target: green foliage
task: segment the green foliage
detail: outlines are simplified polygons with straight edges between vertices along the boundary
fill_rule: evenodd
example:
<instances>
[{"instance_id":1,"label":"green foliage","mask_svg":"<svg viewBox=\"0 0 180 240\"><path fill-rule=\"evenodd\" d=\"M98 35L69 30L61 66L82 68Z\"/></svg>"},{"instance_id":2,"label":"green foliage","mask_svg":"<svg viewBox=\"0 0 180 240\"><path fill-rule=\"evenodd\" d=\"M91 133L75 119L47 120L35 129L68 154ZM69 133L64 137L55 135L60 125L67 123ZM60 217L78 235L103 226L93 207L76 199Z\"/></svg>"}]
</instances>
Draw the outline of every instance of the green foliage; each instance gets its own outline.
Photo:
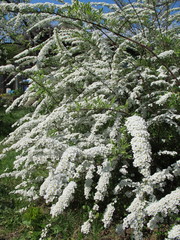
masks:
<instances>
[{"instance_id":1,"label":"green foliage","mask_svg":"<svg viewBox=\"0 0 180 240\"><path fill-rule=\"evenodd\" d=\"M39 207L29 207L22 215L22 222L24 225L31 226L35 231L41 228L42 220L44 217L44 215L41 208Z\"/></svg>"},{"instance_id":2,"label":"green foliage","mask_svg":"<svg viewBox=\"0 0 180 240\"><path fill-rule=\"evenodd\" d=\"M11 171L13 170L13 163L15 159L16 155L17 157L17 152L16 152L12 150L13 151L9 151L2 160L1 162L0 160L0 173L2 173L6 170ZM1 151L3 150L3 147L0 146L0 153L1 155Z\"/></svg>"},{"instance_id":3,"label":"green foliage","mask_svg":"<svg viewBox=\"0 0 180 240\"><path fill-rule=\"evenodd\" d=\"M80 209L75 209L73 208L68 211L64 213L60 216L55 218L51 221L51 225L48 229L48 233L46 237L46 239L57 240L61 239L66 240L92 240L99 240L101 236L102 232L102 224L97 217L92 227L92 233L85 237L80 231L79 227L87 217L87 215Z\"/></svg>"},{"instance_id":4,"label":"green foliage","mask_svg":"<svg viewBox=\"0 0 180 240\"><path fill-rule=\"evenodd\" d=\"M16 128L13 128L12 125L19 119L29 112L31 108L27 109L23 108L15 109L11 112L9 113L5 113L5 108L2 106L0 106L0 137L4 137L6 136ZM12 96L9 96L5 101L0 99L0 104L5 103L3 104L7 103Z\"/></svg>"},{"instance_id":5,"label":"green foliage","mask_svg":"<svg viewBox=\"0 0 180 240\"><path fill-rule=\"evenodd\" d=\"M173 93L169 99L168 98L167 104L168 108L174 110L172 109L176 109L178 113L179 111L180 113L180 93L179 92L175 93L177 92Z\"/></svg>"},{"instance_id":6,"label":"green foliage","mask_svg":"<svg viewBox=\"0 0 180 240\"><path fill-rule=\"evenodd\" d=\"M74 15L76 18L79 14L79 18L83 20L86 19L86 21L92 21L98 23L100 23L102 21L102 17L103 9L99 9L95 11L92 7L90 3L91 2L85 3L81 3L80 1L76 0L74 0L72 5L69 9L68 14L70 18L71 16L71 19Z\"/></svg>"},{"instance_id":7,"label":"green foliage","mask_svg":"<svg viewBox=\"0 0 180 240\"><path fill-rule=\"evenodd\" d=\"M1 55L0 60L0 65L5 65L7 60L10 61L12 60L12 58L23 50L24 50L24 47L22 46L17 45L19 44L13 43L8 43L4 44L0 44L0 51L1 51L5 54Z\"/></svg>"},{"instance_id":8,"label":"green foliage","mask_svg":"<svg viewBox=\"0 0 180 240\"><path fill-rule=\"evenodd\" d=\"M3 239L11 239L11 236L16 236L16 234L19 235L19 232L21 228L21 217L19 213L17 212L22 203L17 199L17 197L10 193L18 183L19 182L17 179L9 178L0 178L0 238ZM12 164L16 154L13 152L14 153L9 153L7 157L3 160L3 164L1 160L0 163L0 168L1 172L6 169L11 170L12 168Z\"/></svg>"},{"instance_id":9,"label":"green foliage","mask_svg":"<svg viewBox=\"0 0 180 240\"><path fill-rule=\"evenodd\" d=\"M130 159L131 159L132 155L131 157L130 150L130 148L131 150L129 141L128 137L129 139L127 132L127 130L124 126L119 129L120 133L119 142L114 143L113 141L114 146L113 151L114 152L112 152L114 156L122 158L127 160Z\"/></svg>"}]
</instances>

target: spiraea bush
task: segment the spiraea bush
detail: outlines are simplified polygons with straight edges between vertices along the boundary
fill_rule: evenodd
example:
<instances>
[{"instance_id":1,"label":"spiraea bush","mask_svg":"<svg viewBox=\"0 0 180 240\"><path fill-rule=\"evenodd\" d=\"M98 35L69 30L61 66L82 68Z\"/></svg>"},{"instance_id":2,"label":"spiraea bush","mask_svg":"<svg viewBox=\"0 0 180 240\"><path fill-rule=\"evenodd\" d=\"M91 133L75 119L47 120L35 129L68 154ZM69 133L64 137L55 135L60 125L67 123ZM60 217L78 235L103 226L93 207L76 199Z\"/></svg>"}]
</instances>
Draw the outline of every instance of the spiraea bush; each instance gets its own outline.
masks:
<instances>
[{"instance_id":1,"label":"spiraea bush","mask_svg":"<svg viewBox=\"0 0 180 240\"><path fill-rule=\"evenodd\" d=\"M2 158L10 149L18 152L14 165L14 171L2 173L1 177L13 177L21 179L21 183L15 187L13 193L30 202L34 202L43 198L49 208L52 220L76 204L89 213L81 227L81 232L89 235L93 223L98 218L107 229L113 222L120 222L116 227L119 234L126 235L126 230L131 229L134 239L139 240L145 238L147 233L156 229L164 224L168 232L164 237L168 239L178 239L180 235L180 226L178 219L180 196L180 191L178 183L180 172L180 163L178 155L179 143L179 70L178 66L179 50L179 27L178 23L179 13L176 2L168 1L140 1L115 1L117 4L97 3L82 3L78 1L57 5L49 3L23 4L0 4L0 11L5 14L10 12L17 13L13 20L16 26L20 26L23 21L29 19L28 33L36 32L31 46L16 56L11 64L0 67L1 71L11 72L13 82L22 75L32 79L29 87L24 94L17 98L7 110L7 113L16 106L33 106L35 110L19 120L16 124L16 129L2 142L9 146L3 150ZM46 239L51 225L48 220L47 226L42 230L41 239ZM42 37L47 27L51 26L53 31L44 41ZM36 24L32 24L31 20L38 17Z\"/></svg>"}]
</instances>

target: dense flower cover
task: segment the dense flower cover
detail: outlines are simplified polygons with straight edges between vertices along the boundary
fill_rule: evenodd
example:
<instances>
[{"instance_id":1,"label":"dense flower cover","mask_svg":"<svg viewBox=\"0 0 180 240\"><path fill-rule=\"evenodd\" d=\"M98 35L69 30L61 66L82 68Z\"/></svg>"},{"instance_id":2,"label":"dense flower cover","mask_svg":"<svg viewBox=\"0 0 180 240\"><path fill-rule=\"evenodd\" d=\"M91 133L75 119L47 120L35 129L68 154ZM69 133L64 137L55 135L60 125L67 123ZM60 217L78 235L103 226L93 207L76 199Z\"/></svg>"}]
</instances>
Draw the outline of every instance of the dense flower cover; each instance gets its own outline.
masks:
<instances>
[{"instance_id":1,"label":"dense flower cover","mask_svg":"<svg viewBox=\"0 0 180 240\"><path fill-rule=\"evenodd\" d=\"M178 157L178 138L179 134L178 95L179 86L178 63L178 26L175 22L179 15L176 9L165 9L163 4L158 7L148 1L138 1L120 6L115 4L97 3L93 5L73 1L72 4L57 5L48 3L26 4L0 4L0 10L5 13L10 11L19 13L15 18L16 27L22 20L34 15L38 12L39 20L35 25L30 25L28 31L40 30L33 40L33 46L15 56L12 64L0 67L0 71L10 71L13 76L11 82L21 77L31 78L30 86L23 95L16 99L6 111L10 111L16 106L33 106L35 110L16 123L16 130L5 139L4 144L9 145L3 153L13 149L18 152L14 165L14 172L6 172L0 177L20 177L22 181L13 192L22 195L31 202L41 197L51 206L50 212L53 218L61 213L75 200L77 191L81 196L82 205L89 205L89 217L80 228L85 235L91 231L91 225L100 210L103 214L102 221L105 228L109 227L113 219L113 215L119 216L121 233L130 227L133 231L134 238L138 240L144 237L144 227L154 230L159 223L170 221L170 225L177 224L169 232L168 239L177 239L179 228L177 221L180 191L177 182L180 172L180 163ZM40 41L43 31L50 23L54 26L51 36L44 40ZM94 6L108 7L108 11L103 12ZM47 233L46 227L42 233L42 240ZM122 26L118 25L121 18Z\"/></svg>"},{"instance_id":2,"label":"dense flower cover","mask_svg":"<svg viewBox=\"0 0 180 240\"><path fill-rule=\"evenodd\" d=\"M178 239L180 235L180 225L175 225L168 234L168 239Z\"/></svg>"}]
</instances>

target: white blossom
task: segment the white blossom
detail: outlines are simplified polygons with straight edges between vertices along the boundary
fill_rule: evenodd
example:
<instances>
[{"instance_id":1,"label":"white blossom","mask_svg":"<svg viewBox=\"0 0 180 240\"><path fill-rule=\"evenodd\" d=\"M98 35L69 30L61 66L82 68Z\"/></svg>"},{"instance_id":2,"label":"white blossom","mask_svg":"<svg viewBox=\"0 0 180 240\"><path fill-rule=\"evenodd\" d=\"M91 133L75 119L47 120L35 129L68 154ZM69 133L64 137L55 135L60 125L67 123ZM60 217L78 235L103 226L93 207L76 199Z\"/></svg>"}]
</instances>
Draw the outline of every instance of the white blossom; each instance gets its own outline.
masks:
<instances>
[{"instance_id":1,"label":"white blossom","mask_svg":"<svg viewBox=\"0 0 180 240\"><path fill-rule=\"evenodd\" d=\"M172 50L168 50L170 51L165 51L159 54L158 57L162 59L163 59L172 55L173 55L174 51Z\"/></svg>"},{"instance_id":2,"label":"white blossom","mask_svg":"<svg viewBox=\"0 0 180 240\"><path fill-rule=\"evenodd\" d=\"M109 203L111 204L108 204L103 216L102 222L104 223L104 227L106 228L109 227L110 223L111 224L114 211L115 211L114 203Z\"/></svg>"},{"instance_id":3,"label":"white blossom","mask_svg":"<svg viewBox=\"0 0 180 240\"><path fill-rule=\"evenodd\" d=\"M171 212L174 214L178 214L179 212L178 205L179 207L180 201L180 190L178 187L177 189L173 191L169 194L162 198L158 201L150 203L149 206L147 206L146 210L148 215L151 216L153 216L151 220L149 221L148 226L149 228L154 229L156 226L157 221L158 223L158 214L161 213L163 217L165 217Z\"/></svg>"},{"instance_id":4,"label":"white blossom","mask_svg":"<svg viewBox=\"0 0 180 240\"><path fill-rule=\"evenodd\" d=\"M64 209L68 207L70 203L73 198L73 195L77 186L77 184L75 182L71 181L63 191L62 195L59 197L58 202L51 207L51 215L54 217L60 214L64 211Z\"/></svg>"},{"instance_id":5,"label":"white blossom","mask_svg":"<svg viewBox=\"0 0 180 240\"><path fill-rule=\"evenodd\" d=\"M176 151L172 151L164 150L163 151L159 151L158 154L159 155L167 155L174 156L178 154Z\"/></svg>"},{"instance_id":6,"label":"white blossom","mask_svg":"<svg viewBox=\"0 0 180 240\"><path fill-rule=\"evenodd\" d=\"M177 225L173 226L173 227L168 233L168 239L172 239L177 240L180 238L180 225Z\"/></svg>"},{"instance_id":7,"label":"white blossom","mask_svg":"<svg viewBox=\"0 0 180 240\"><path fill-rule=\"evenodd\" d=\"M133 164L134 166L139 168L141 173L146 177L150 174L149 169L151 161L151 149L150 145L148 141L149 137L149 132L148 134L146 124L145 122L141 117L137 116L131 116L133 117L129 117L126 122L126 126L128 130L133 137L131 141L132 149L133 150L134 160Z\"/></svg>"},{"instance_id":8,"label":"white blossom","mask_svg":"<svg viewBox=\"0 0 180 240\"><path fill-rule=\"evenodd\" d=\"M48 228L51 227L52 224L50 223L46 225L43 229L41 233L41 235L39 239L40 240L46 239L47 234L48 232Z\"/></svg>"},{"instance_id":9,"label":"white blossom","mask_svg":"<svg viewBox=\"0 0 180 240\"><path fill-rule=\"evenodd\" d=\"M5 72L3 73L10 72L11 72L15 70L15 67L11 64L7 64L9 65L1 66L0 67L0 72Z\"/></svg>"},{"instance_id":10,"label":"white blossom","mask_svg":"<svg viewBox=\"0 0 180 240\"><path fill-rule=\"evenodd\" d=\"M142 229L144 225L144 222L146 214L145 210L146 202L141 199L141 196L137 195L136 197L128 208L128 212L129 210L131 213L127 215L128 216L124 218L123 223L123 229L131 227L134 231L134 236L136 240L141 239L142 239L143 236Z\"/></svg>"},{"instance_id":11,"label":"white blossom","mask_svg":"<svg viewBox=\"0 0 180 240\"><path fill-rule=\"evenodd\" d=\"M88 234L90 232L91 224L90 220L88 220L85 222L84 223L81 227L81 232L84 234Z\"/></svg>"},{"instance_id":12,"label":"white blossom","mask_svg":"<svg viewBox=\"0 0 180 240\"><path fill-rule=\"evenodd\" d=\"M93 172L95 171L95 167L93 164L90 166L85 178L86 178L85 182L84 193L86 199L90 198L89 197L90 192L91 190L91 186L93 182L92 177L93 179Z\"/></svg>"},{"instance_id":13,"label":"white blossom","mask_svg":"<svg viewBox=\"0 0 180 240\"><path fill-rule=\"evenodd\" d=\"M169 93L165 93L167 94L161 96L159 99L159 100L156 101L156 104L161 105L162 105L166 102L168 98L172 96L172 94L170 91Z\"/></svg>"},{"instance_id":14,"label":"white blossom","mask_svg":"<svg viewBox=\"0 0 180 240\"><path fill-rule=\"evenodd\" d=\"M100 177L98 183L96 187L96 191L97 190L94 196L94 200L97 201L102 201L104 198L107 192L108 184L109 186L109 181L111 177L112 166L111 166L110 162L106 161L103 164L103 166L100 171Z\"/></svg>"}]
</instances>

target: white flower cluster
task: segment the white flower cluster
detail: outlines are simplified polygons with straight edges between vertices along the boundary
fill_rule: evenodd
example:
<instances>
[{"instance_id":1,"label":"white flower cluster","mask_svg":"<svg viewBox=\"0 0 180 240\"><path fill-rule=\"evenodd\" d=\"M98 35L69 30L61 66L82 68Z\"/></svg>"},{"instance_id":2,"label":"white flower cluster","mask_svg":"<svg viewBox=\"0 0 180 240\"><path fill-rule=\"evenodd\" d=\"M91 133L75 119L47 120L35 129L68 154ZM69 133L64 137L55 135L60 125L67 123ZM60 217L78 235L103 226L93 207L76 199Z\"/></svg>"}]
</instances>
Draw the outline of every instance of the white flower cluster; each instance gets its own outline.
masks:
<instances>
[{"instance_id":1,"label":"white flower cluster","mask_svg":"<svg viewBox=\"0 0 180 240\"><path fill-rule=\"evenodd\" d=\"M168 98L172 96L172 94L173 93L170 92L166 93L166 94L161 96L156 102L156 104L160 105L164 105L162 104L166 103L167 99L168 101Z\"/></svg>"},{"instance_id":2,"label":"white flower cluster","mask_svg":"<svg viewBox=\"0 0 180 240\"><path fill-rule=\"evenodd\" d=\"M48 55L48 52L52 47L55 42L54 40L51 40L49 41L43 46L38 55L37 60L40 62L44 60L46 55L47 53Z\"/></svg>"},{"instance_id":3,"label":"white flower cluster","mask_svg":"<svg viewBox=\"0 0 180 240\"><path fill-rule=\"evenodd\" d=\"M153 216L150 221L149 220L148 226L150 229L154 229L156 227L159 220L159 213L161 214L163 218L167 216L171 213L176 214L180 213L179 212L179 207L178 207L180 203L180 188L177 188L177 189L173 191L169 194L162 198L158 201L150 203L148 207L146 209L147 213L149 216Z\"/></svg>"},{"instance_id":4,"label":"white flower cluster","mask_svg":"<svg viewBox=\"0 0 180 240\"><path fill-rule=\"evenodd\" d=\"M158 155L165 155L176 156L178 153L176 151L172 151L162 150L164 151L160 151L159 150Z\"/></svg>"},{"instance_id":5,"label":"white flower cluster","mask_svg":"<svg viewBox=\"0 0 180 240\"><path fill-rule=\"evenodd\" d=\"M42 229L41 235L39 239L40 240L46 239L47 234L48 232L48 228L51 227L51 224L47 224L43 230Z\"/></svg>"},{"instance_id":6,"label":"white flower cluster","mask_svg":"<svg viewBox=\"0 0 180 240\"><path fill-rule=\"evenodd\" d=\"M29 201L35 200L39 198L39 197L36 193L35 188L33 185L31 188L27 190L25 189L26 190L20 189L19 189L12 191L12 193L19 194L22 196L26 197L28 200Z\"/></svg>"},{"instance_id":7,"label":"white flower cluster","mask_svg":"<svg viewBox=\"0 0 180 240\"><path fill-rule=\"evenodd\" d=\"M131 143L134 159L133 165L136 167L138 167L140 172L142 173L144 177L148 177L150 174L150 170L149 170L151 162L151 148L148 140L149 138L149 134L147 131L146 122L141 117L137 116L132 116L127 119L126 124L128 131L133 137L131 141Z\"/></svg>"},{"instance_id":8,"label":"white flower cluster","mask_svg":"<svg viewBox=\"0 0 180 240\"><path fill-rule=\"evenodd\" d=\"M88 199L90 194L91 188L91 186L93 182L92 177L93 179L93 172L95 171L95 167L93 164L91 165L90 166L85 178L86 178L85 182L84 191L84 195L86 199Z\"/></svg>"},{"instance_id":9,"label":"white flower cluster","mask_svg":"<svg viewBox=\"0 0 180 240\"><path fill-rule=\"evenodd\" d=\"M179 159L176 163L172 164L172 167L174 176L180 176L180 161Z\"/></svg>"},{"instance_id":10,"label":"white flower cluster","mask_svg":"<svg viewBox=\"0 0 180 240\"><path fill-rule=\"evenodd\" d=\"M130 213L123 221L123 229L130 227L134 230L134 236L136 240L144 238L143 237L142 231L146 215L145 207L146 209L147 202L145 198L145 194L153 196L153 189L151 185L149 185L150 170L151 156L151 150L149 142L149 133L147 132L147 128L146 123L143 118L137 116L133 116L128 118L126 122L126 126L128 131L132 136L131 144L133 152L134 160L133 165L139 169L139 171L143 176L142 182L137 184L135 192L136 196L130 205L127 209Z\"/></svg>"},{"instance_id":11,"label":"white flower cluster","mask_svg":"<svg viewBox=\"0 0 180 240\"><path fill-rule=\"evenodd\" d=\"M165 169L161 171L158 171L149 177L149 181L148 179L149 184L155 188L157 188L162 191L164 191L164 186L166 185L166 181L167 179L171 181L175 178L174 177L172 173L171 172L172 170L170 166L169 169Z\"/></svg>"},{"instance_id":12,"label":"white flower cluster","mask_svg":"<svg viewBox=\"0 0 180 240\"><path fill-rule=\"evenodd\" d=\"M127 179L122 179L114 189L114 194L116 195L121 192L122 189L126 187L134 187L138 184L134 183L131 179L125 178ZM123 172L122 174L124 174Z\"/></svg>"},{"instance_id":13,"label":"white flower cluster","mask_svg":"<svg viewBox=\"0 0 180 240\"><path fill-rule=\"evenodd\" d=\"M59 197L58 202L51 207L51 215L54 217L62 213L66 207L67 208L69 205L69 204L73 198L73 194L75 193L75 188L76 190L77 184L75 182L71 181L67 186L63 191L62 195Z\"/></svg>"},{"instance_id":14,"label":"white flower cluster","mask_svg":"<svg viewBox=\"0 0 180 240\"><path fill-rule=\"evenodd\" d=\"M145 200L141 198L143 197L137 194L136 197L128 208L127 210L131 213L130 214L129 213L125 219L124 217L123 224L123 229L129 228L129 227L133 229L134 233L135 240L138 240L143 238L142 227L143 229L146 213L145 211L146 201L143 201Z\"/></svg>"},{"instance_id":15,"label":"white flower cluster","mask_svg":"<svg viewBox=\"0 0 180 240\"><path fill-rule=\"evenodd\" d=\"M109 61L110 63L112 55L113 54L111 49L108 47L108 43L105 38L102 38L102 34L99 30L95 30L93 33L92 39L95 40L96 43L99 49L99 54L100 52L103 61Z\"/></svg>"},{"instance_id":16,"label":"white flower cluster","mask_svg":"<svg viewBox=\"0 0 180 240\"><path fill-rule=\"evenodd\" d=\"M88 234L90 231L91 226L91 222L89 219L85 222L84 223L81 227L81 232L84 234Z\"/></svg>"},{"instance_id":17,"label":"white flower cluster","mask_svg":"<svg viewBox=\"0 0 180 240\"><path fill-rule=\"evenodd\" d=\"M111 172L113 169L110 162L106 160L105 161L104 163L103 161L103 166L99 168L99 173L100 177L98 183L96 187L96 191L97 190L94 196L94 200L98 202L99 201L103 201L108 189L109 183L109 181L111 177Z\"/></svg>"},{"instance_id":18,"label":"white flower cluster","mask_svg":"<svg viewBox=\"0 0 180 240\"><path fill-rule=\"evenodd\" d=\"M134 88L130 95L129 100L131 101L135 101L137 105L138 104L141 102L137 99L141 96L142 89L143 90L142 86L138 86Z\"/></svg>"},{"instance_id":19,"label":"white flower cluster","mask_svg":"<svg viewBox=\"0 0 180 240\"><path fill-rule=\"evenodd\" d=\"M60 196L61 196L64 186L66 187L70 179L74 177L73 176L75 169L75 161L80 151L78 148L73 147L69 147L63 154L57 167L54 172L51 171L49 175L45 180L41 186L40 189L40 195L44 197L46 200L46 202L51 202L56 198Z\"/></svg>"},{"instance_id":20,"label":"white flower cluster","mask_svg":"<svg viewBox=\"0 0 180 240\"><path fill-rule=\"evenodd\" d=\"M177 240L180 238L180 224L178 225L173 226L173 227L168 233L168 240L172 239Z\"/></svg>"},{"instance_id":21,"label":"white flower cluster","mask_svg":"<svg viewBox=\"0 0 180 240\"><path fill-rule=\"evenodd\" d=\"M169 51L165 51L159 54L158 57L162 59L163 59L170 56L174 54L174 51L172 50L167 50Z\"/></svg>"},{"instance_id":22,"label":"white flower cluster","mask_svg":"<svg viewBox=\"0 0 180 240\"><path fill-rule=\"evenodd\" d=\"M6 73L11 72L15 70L14 65L10 64L4 66L0 66L0 72L2 73Z\"/></svg>"},{"instance_id":23,"label":"white flower cluster","mask_svg":"<svg viewBox=\"0 0 180 240\"><path fill-rule=\"evenodd\" d=\"M112 221L113 214L115 210L114 203L109 203L111 204L108 204L104 214L103 217L102 222L104 223L104 227L106 228L109 227Z\"/></svg>"}]
</instances>

